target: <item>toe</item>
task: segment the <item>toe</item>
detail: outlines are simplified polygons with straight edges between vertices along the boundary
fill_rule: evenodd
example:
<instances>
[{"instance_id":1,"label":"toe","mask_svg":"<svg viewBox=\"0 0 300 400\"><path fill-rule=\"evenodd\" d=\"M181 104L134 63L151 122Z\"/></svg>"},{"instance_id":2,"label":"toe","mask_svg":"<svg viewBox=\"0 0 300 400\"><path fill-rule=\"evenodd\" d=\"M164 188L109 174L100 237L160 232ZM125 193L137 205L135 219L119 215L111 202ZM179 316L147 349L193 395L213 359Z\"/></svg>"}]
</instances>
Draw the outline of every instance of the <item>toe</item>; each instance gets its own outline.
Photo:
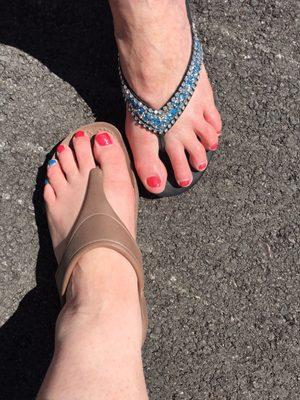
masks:
<instances>
[{"instance_id":1,"label":"toe","mask_svg":"<svg viewBox=\"0 0 300 400\"><path fill-rule=\"evenodd\" d=\"M78 169L74 156L74 155L71 149L68 145L64 144L59 144L57 147L56 152L61 168L66 175L68 181L69 181L73 178L72 177L76 176Z\"/></svg>"},{"instance_id":2,"label":"toe","mask_svg":"<svg viewBox=\"0 0 300 400\"><path fill-rule=\"evenodd\" d=\"M49 183L58 197L60 190L66 186L67 184L66 178L60 166L59 162L55 159L52 159L48 161L47 176Z\"/></svg>"},{"instance_id":3,"label":"toe","mask_svg":"<svg viewBox=\"0 0 300 400\"><path fill-rule=\"evenodd\" d=\"M195 128L196 133L200 139L204 147L208 150L214 151L217 150L218 146L218 135L216 129L202 118L198 123Z\"/></svg>"},{"instance_id":4,"label":"toe","mask_svg":"<svg viewBox=\"0 0 300 400\"><path fill-rule=\"evenodd\" d=\"M83 131L79 131L77 132L76 132L73 138L73 143L75 154L79 169L82 172L89 172L95 165L90 139Z\"/></svg>"},{"instance_id":5,"label":"toe","mask_svg":"<svg viewBox=\"0 0 300 400\"><path fill-rule=\"evenodd\" d=\"M44 200L46 204L48 207L52 205L55 201L56 200L56 196L54 190L50 184L48 180L45 181L44 191L43 196L44 194Z\"/></svg>"},{"instance_id":6,"label":"toe","mask_svg":"<svg viewBox=\"0 0 300 400\"><path fill-rule=\"evenodd\" d=\"M185 150L183 144L179 140L170 138L166 142L166 150L170 159L174 172L175 177L177 181L180 186L185 187L190 185L192 181L192 175L190 167L188 161L186 157Z\"/></svg>"},{"instance_id":7,"label":"toe","mask_svg":"<svg viewBox=\"0 0 300 400\"><path fill-rule=\"evenodd\" d=\"M153 133L146 131L138 126L134 125L127 117L126 130L126 134L130 145L134 160L136 170L143 184L148 191L152 193L161 193L165 188L167 177L167 171L158 154L159 150L158 139Z\"/></svg>"},{"instance_id":8,"label":"toe","mask_svg":"<svg viewBox=\"0 0 300 400\"><path fill-rule=\"evenodd\" d=\"M221 117L217 109L213 103L211 106L205 108L204 113L204 117L206 121L207 122L215 129L218 134L221 134L222 128L222 124Z\"/></svg>"},{"instance_id":9,"label":"toe","mask_svg":"<svg viewBox=\"0 0 300 400\"><path fill-rule=\"evenodd\" d=\"M193 133L192 137L188 138L187 142L183 144L186 150L187 150L190 156L190 163L193 167L195 169L199 171L204 171L206 168L208 163L206 155L206 151L203 145L199 140L195 134Z\"/></svg>"},{"instance_id":10,"label":"toe","mask_svg":"<svg viewBox=\"0 0 300 400\"><path fill-rule=\"evenodd\" d=\"M95 137L94 148L94 156L96 161L100 166L106 176L109 175L111 179L111 183L120 182L124 181L129 182L130 178L126 161L125 155L118 140L110 133L106 131L99 131Z\"/></svg>"},{"instance_id":11,"label":"toe","mask_svg":"<svg viewBox=\"0 0 300 400\"><path fill-rule=\"evenodd\" d=\"M104 190L110 204L116 211L121 219L133 235L135 235L135 221L133 217L134 214L129 211L130 205L135 209L135 195L132 183L132 178L127 163L126 157L122 147L116 136L106 131L99 131L95 137L94 146L93 150L96 162L100 165L103 174ZM125 200L120 202L121 199Z\"/></svg>"}]
</instances>

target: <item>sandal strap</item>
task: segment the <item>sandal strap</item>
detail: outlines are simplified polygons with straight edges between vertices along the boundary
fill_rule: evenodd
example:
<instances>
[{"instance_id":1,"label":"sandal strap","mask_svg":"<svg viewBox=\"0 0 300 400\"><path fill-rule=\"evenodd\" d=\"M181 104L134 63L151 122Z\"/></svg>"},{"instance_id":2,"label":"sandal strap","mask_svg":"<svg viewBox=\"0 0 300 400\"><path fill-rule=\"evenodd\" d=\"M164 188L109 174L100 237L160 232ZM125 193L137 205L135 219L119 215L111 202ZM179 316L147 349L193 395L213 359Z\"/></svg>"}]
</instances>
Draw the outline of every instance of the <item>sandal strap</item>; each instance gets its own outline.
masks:
<instances>
[{"instance_id":1,"label":"sandal strap","mask_svg":"<svg viewBox=\"0 0 300 400\"><path fill-rule=\"evenodd\" d=\"M106 199L103 189L102 171L96 166L90 173L85 199L82 208L74 225L66 240L66 248L58 267L56 278L58 289L61 296L64 296L70 278L78 260L85 253L93 248L104 247L112 249L122 254L131 263L137 274L140 286L143 285L143 280L142 259L140 251L133 237L114 211Z\"/></svg>"},{"instance_id":2,"label":"sandal strap","mask_svg":"<svg viewBox=\"0 0 300 400\"><path fill-rule=\"evenodd\" d=\"M179 85L176 90L164 106L159 109L152 108L148 103L139 97L129 85L122 71L120 61L118 66L124 100L133 118L136 122L147 130L159 135L164 135L171 129L187 106L196 88L203 62L203 53L201 43L199 39L194 24L191 28L192 36L192 49L190 59L184 75Z\"/></svg>"}]
</instances>

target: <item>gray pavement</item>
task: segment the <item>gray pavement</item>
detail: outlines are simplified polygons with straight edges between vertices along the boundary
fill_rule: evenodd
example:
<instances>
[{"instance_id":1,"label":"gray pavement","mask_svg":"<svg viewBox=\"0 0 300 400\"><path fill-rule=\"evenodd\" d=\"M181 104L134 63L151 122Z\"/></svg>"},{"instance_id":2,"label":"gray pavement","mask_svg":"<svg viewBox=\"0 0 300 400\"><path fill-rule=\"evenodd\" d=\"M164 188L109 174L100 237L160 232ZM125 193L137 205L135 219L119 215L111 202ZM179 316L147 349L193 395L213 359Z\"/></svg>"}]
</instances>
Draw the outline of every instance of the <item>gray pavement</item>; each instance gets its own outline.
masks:
<instances>
[{"instance_id":1,"label":"gray pavement","mask_svg":"<svg viewBox=\"0 0 300 400\"><path fill-rule=\"evenodd\" d=\"M295 0L272 1L204 0L193 2L195 17L205 48L205 61L217 95L224 123L221 147L200 183L189 192L178 198L141 201L139 217L139 241L144 256L147 294L150 314L149 336L144 349L144 363L151 400L276 400L295 400L300 398L300 363L299 314L300 310L299 199L299 25ZM117 75L110 15L105 2L17 0L0 5L0 114L1 131L0 144L1 232L0 266L0 398L4 400L33 400L53 351L53 329L59 306L53 276L55 267L41 200L45 156L68 131L80 124L96 120L107 120L121 127L124 116Z\"/></svg>"}]
</instances>

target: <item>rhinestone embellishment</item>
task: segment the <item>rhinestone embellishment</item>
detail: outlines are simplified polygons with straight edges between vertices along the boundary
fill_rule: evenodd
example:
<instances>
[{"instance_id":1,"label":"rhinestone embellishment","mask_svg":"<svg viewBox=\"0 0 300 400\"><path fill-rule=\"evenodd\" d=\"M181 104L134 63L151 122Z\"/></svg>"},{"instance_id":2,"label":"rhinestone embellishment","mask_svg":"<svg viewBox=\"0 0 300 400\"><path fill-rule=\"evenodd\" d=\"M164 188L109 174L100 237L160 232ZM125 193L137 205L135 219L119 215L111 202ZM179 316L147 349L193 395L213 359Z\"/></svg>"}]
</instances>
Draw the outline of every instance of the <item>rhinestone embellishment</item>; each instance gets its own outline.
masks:
<instances>
[{"instance_id":1,"label":"rhinestone embellishment","mask_svg":"<svg viewBox=\"0 0 300 400\"><path fill-rule=\"evenodd\" d=\"M197 85L202 64L203 55L201 43L194 28L193 27L192 34L193 40L191 57L185 74L179 86L176 91L165 105L159 109L155 109L151 107L144 101L138 97L128 85L124 77L119 62L119 72L124 100L127 104L132 116L137 122L139 124L148 130L159 135L164 135L175 123L186 107L194 92Z\"/></svg>"}]
</instances>

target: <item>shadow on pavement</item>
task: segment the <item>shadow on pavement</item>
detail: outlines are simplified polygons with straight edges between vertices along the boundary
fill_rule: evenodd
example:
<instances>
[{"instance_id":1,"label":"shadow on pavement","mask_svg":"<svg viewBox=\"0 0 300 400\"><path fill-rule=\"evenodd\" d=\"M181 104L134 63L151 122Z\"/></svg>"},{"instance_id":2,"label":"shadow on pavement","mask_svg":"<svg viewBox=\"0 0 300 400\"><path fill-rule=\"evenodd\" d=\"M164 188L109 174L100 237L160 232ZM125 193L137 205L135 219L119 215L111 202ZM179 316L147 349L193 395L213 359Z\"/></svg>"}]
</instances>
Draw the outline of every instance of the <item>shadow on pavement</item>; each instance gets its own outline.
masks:
<instances>
[{"instance_id":1,"label":"shadow on pavement","mask_svg":"<svg viewBox=\"0 0 300 400\"><path fill-rule=\"evenodd\" d=\"M0 37L2 43L15 47L29 54L45 65L60 78L72 85L92 110L97 120L106 120L118 126L124 119L123 108L117 71L117 56L113 36L113 29L111 16L107 1L92 1L88 2L81 0L66 2L55 0L48 1L34 0L2 2L0 9ZM33 400L38 390L49 364L53 351L55 322L59 309L59 301L54 279L56 263L53 254L48 250L52 248L44 213L41 190L44 178L44 166L38 171L36 188L33 198L40 245L36 269L37 286L24 297L15 313L0 329L0 358L1 362L0 373L0 400Z\"/></svg>"},{"instance_id":2,"label":"shadow on pavement","mask_svg":"<svg viewBox=\"0 0 300 400\"><path fill-rule=\"evenodd\" d=\"M0 357L1 361L0 374L0 399L7 400L33 400L38 390L50 362L54 346L54 334L55 322L60 306L54 279L56 261L53 252L42 200L42 191L46 165L38 170L33 200L36 222L38 230L40 249L38 255L36 267L36 287L27 294L20 303L18 309L13 315L0 329Z\"/></svg>"},{"instance_id":3,"label":"shadow on pavement","mask_svg":"<svg viewBox=\"0 0 300 400\"><path fill-rule=\"evenodd\" d=\"M0 39L2 43L18 48L40 61L59 77L70 84L79 94L91 109L98 120L106 120L112 123L118 124L123 120L124 114L117 69L117 54L114 41L112 19L107 0L93 0L88 2L81 0L65 2L58 0L29 0L25 1L14 0L10 2L3 2L0 6Z\"/></svg>"}]
</instances>

